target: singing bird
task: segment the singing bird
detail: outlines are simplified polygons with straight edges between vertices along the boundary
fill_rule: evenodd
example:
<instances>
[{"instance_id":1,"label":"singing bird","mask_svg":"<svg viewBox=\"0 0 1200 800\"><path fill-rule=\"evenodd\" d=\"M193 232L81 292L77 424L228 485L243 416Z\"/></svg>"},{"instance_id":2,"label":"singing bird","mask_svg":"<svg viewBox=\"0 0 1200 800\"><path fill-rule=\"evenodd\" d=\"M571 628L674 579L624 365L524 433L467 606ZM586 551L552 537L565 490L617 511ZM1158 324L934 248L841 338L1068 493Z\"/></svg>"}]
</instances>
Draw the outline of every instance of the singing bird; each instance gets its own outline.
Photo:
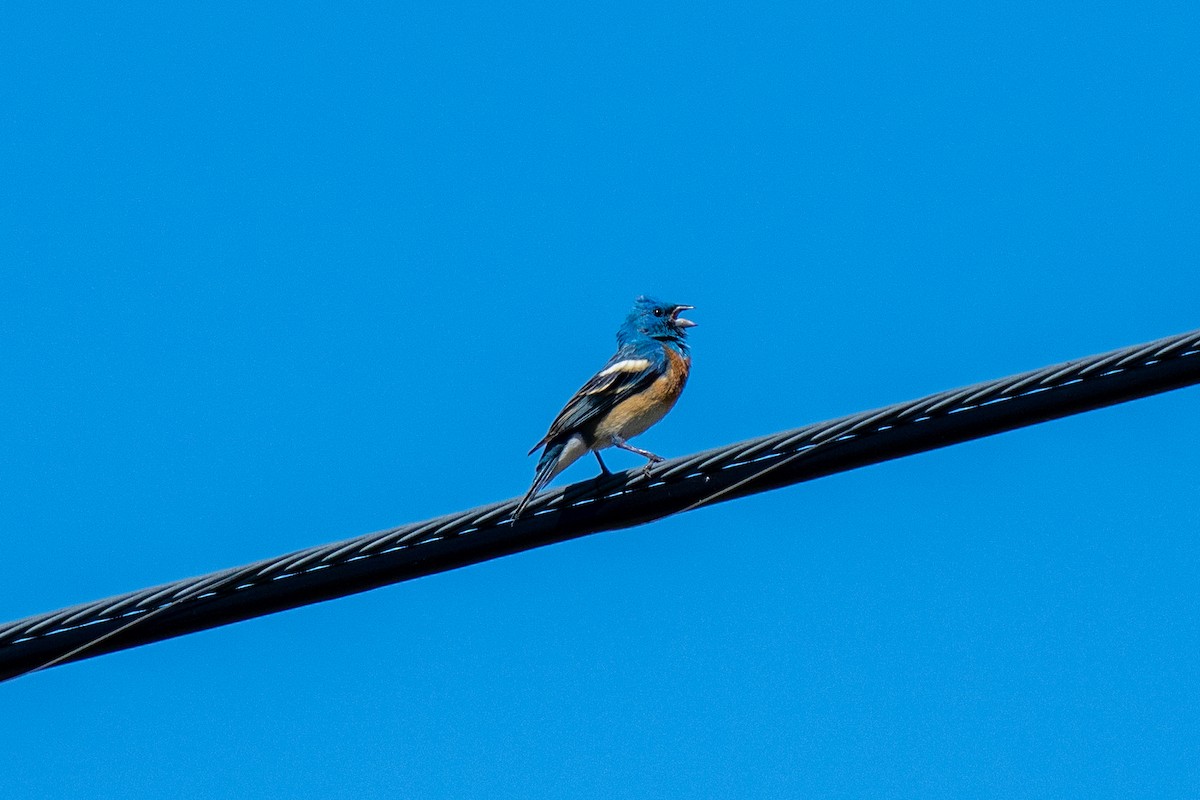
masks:
<instances>
[{"instance_id":1,"label":"singing bird","mask_svg":"<svg viewBox=\"0 0 1200 800\"><path fill-rule=\"evenodd\" d=\"M579 389L554 420L545 436L530 450L531 454L543 447L532 485L515 510L512 519L517 518L536 494L556 476L587 452L593 452L604 474L611 474L598 452L611 446L627 450L647 458L645 468L648 476L652 464L665 460L660 456L629 444L627 440L645 431L661 419L674 406L688 379L691 362L685 331L697 324L678 315L693 306L672 304L643 296L638 298L617 334L618 349L601 370Z\"/></svg>"}]
</instances>

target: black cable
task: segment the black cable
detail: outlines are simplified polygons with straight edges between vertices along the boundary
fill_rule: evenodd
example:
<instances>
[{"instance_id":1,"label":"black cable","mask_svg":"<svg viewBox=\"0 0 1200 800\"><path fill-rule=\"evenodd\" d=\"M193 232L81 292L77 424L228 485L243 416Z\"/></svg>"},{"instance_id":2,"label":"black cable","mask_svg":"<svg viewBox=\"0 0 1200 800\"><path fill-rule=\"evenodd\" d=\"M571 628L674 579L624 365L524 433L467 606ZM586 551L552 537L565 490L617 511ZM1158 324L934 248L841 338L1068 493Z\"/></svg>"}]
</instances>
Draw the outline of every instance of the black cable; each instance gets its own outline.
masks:
<instances>
[{"instance_id":1,"label":"black cable","mask_svg":"<svg viewBox=\"0 0 1200 800\"><path fill-rule=\"evenodd\" d=\"M640 468L548 491L533 500L519 521L510 520L516 498L430 520L313 548L244 566L122 595L0 625L0 681L40 669L354 593L605 530L628 527L698 507L1174 389L1200 382L1200 330L744 442L661 463L648 479Z\"/></svg>"}]
</instances>

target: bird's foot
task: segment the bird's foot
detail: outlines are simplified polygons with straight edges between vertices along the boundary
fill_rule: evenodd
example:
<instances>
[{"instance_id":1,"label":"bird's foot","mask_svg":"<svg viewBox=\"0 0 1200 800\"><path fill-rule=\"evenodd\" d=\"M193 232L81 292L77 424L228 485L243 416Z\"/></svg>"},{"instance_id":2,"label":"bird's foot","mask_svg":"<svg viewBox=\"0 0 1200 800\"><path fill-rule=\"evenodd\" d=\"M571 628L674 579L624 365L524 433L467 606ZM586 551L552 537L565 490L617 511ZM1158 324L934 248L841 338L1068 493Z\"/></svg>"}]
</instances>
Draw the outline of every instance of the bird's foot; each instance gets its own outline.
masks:
<instances>
[{"instance_id":1,"label":"bird's foot","mask_svg":"<svg viewBox=\"0 0 1200 800\"><path fill-rule=\"evenodd\" d=\"M650 455L647 462L643 467L643 474L648 479L651 477L653 468L656 464L664 462L665 458L655 455Z\"/></svg>"}]
</instances>

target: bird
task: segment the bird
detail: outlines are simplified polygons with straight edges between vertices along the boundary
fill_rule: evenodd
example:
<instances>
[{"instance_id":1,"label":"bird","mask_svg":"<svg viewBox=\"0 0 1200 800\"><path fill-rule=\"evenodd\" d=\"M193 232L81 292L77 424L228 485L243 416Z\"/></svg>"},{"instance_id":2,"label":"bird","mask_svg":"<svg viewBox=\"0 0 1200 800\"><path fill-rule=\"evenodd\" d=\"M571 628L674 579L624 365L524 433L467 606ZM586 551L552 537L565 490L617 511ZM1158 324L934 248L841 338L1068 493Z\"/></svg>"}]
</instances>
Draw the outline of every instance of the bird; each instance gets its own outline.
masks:
<instances>
[{"instance_id":1,"label":"bird","mask_svg":"<svg viewBox=\"0 0 1200 800\"><path fill-rule=\"evenodd\" d=\"M556 476L587 452L594 453L603 475L612 474L598 452L611 446L646 457L645 473L649 476L652 465L664 460L661 456L629 444L628 439L642 433L660 420L676 403L689 377L692 359L685 331L697 324L678 315L684 311L693 310L694 306L668 303L646 296L639 296L616 335L617 350L604 366L576 392L554 419L545 436L529 451L529 456L542 447L532 484L511 515L514 522L534 497Z\"/></svg>"}]
</instances>

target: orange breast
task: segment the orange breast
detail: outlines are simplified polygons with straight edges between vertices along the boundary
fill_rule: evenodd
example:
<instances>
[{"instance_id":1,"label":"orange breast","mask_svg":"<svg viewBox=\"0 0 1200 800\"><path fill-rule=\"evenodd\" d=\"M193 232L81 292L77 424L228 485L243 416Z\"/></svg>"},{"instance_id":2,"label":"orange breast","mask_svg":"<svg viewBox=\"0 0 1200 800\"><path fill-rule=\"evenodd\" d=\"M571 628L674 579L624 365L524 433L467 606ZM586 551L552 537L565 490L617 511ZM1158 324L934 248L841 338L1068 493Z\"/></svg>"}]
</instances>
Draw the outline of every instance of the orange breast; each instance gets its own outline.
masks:
<instances>
[{"instance_id":1,"label":"orange breast","mask_svg":"<svg viewBox=\"0 0 1200 800\"><path fill-rule=\"evenodd\" d=\"M686 383L690 370L690 360L668 347L664 347L669 360L669 369L643 392L624 401L614 408L597 428L595 438L598 447L605 447L613 434L625 439L638 435L659 421L674 406Z\"/></svg>"}]
</instances>

